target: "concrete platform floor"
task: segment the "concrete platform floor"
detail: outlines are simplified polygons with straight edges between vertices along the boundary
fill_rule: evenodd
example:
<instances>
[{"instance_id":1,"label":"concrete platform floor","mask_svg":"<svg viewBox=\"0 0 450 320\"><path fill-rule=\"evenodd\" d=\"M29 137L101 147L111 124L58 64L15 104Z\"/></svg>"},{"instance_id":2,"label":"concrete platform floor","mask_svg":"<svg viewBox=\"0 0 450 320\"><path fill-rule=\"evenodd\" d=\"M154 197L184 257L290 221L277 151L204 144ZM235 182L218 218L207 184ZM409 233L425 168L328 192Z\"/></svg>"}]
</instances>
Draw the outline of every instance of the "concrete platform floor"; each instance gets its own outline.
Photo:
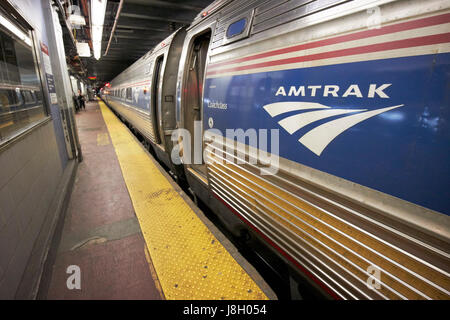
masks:
<instances>
[{"instance_id":1,"label":"concrete platform floor","mask_svg":"<svg viewBox=\"0 0 450 320\"><path fill-rule=\"evenodd\" d=\"M88 102L85 111L80 111L76 117L84 161L79 165L75 183L63 226L61 239L56 253L54 266L47 271L47 287L40 297L50 299L163 299L155 274L152 278L151 265L146 258L146 247L122 174L119 164L104 121L97 102ZM81 289L69 289L66 282L72 273L67 274L67 268L72 265L80 267Z\"/></svg>"}]
</instances>

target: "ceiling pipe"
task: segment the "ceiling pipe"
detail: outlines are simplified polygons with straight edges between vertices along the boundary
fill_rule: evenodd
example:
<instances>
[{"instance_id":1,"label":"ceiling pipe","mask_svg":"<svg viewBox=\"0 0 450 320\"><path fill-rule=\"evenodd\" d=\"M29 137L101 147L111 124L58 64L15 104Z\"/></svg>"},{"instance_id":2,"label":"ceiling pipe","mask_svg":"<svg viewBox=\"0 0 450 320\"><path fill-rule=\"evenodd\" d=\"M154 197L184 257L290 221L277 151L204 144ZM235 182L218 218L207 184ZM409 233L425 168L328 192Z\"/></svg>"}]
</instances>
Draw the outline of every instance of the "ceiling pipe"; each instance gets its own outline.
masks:
<instances>
[{"instance_id":1,"label":"ceiling pipe","mask_svg":"<svg viewBox=\"0 0 450 320\"><path fill-rule=\"evenodd\" d=\"M90 26L90 14L88 8L87 0L81 0L83 14L87 23L87 27L85 27L86 31L86 32L89 36L89 41L88 41L90 49L93 50L91 33Z\"/></svg>"},{"instance_id":2,"label":"ceiling pipe","mask_svg":"<svg viewBox=\"0 0 450 320\"><path fill-rule=\"evenodd\" d=\"M106 56L108 52L112 39L113 35L115 31L119 16L121 12L123 4L123 0L120 0L119 6L116 14L113 26L108 43L106 50L104 54L104 56Z\"/></svg>"}]
</instances>

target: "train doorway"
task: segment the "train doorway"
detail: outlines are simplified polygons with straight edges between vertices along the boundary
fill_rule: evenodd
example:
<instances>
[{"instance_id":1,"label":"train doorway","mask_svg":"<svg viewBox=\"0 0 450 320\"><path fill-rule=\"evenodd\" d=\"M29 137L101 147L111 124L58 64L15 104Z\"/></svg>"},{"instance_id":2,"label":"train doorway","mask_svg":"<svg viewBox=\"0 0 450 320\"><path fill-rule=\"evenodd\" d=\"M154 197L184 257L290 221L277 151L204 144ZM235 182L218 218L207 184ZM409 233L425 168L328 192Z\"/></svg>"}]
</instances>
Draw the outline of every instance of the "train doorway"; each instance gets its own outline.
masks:
<instances>
[{"instance_id":1,"label":"train doorway","mask_svg":"<svg viewBox=\"0 0 450 320\"><path fill-rule=\"evenodd\" d=\"M161 93L162 74L163 70L162 65L163 67L164 55L158 57L155 63L154 76L152 87L152 116L154 132L155 141L157 144L161 144L160 123L160 119L161 101L160 97Z\"/></svg>"},{"instance_id":2,"label":"train doorway","mask_svg":"<svg viewBox=\"0 0 450 320\"><path fill-rule=\"evenodd\" d=\"M211 30L208 31L197 36L193 41L187 56L186 67L186 79L183 92L184 92L184 107L184 120L185 128L191 133L191 163L190 167L205 177L206 177L206 168L203 158L201 164L198 163L198 159L194 159L195 154L194 150L198 150L198 145L195 149L196 140L200 139L202 140L203 133L203 128L201 127L196 129L196 123L202 123L202 117L203 111L202 109L203 89L206 61L209 46L211 38ZM202 152L204 147L204 146L202 141L201 146Z\"/></svg>"}]
</instances>

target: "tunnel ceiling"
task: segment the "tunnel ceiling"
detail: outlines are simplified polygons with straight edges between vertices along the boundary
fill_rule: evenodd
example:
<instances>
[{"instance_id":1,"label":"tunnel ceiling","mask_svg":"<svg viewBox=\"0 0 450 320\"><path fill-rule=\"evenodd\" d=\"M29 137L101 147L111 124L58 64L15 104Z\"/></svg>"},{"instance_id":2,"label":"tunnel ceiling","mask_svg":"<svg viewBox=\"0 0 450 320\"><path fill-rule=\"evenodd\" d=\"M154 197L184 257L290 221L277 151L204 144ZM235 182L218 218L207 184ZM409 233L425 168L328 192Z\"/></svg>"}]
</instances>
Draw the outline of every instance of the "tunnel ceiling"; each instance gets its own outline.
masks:
<instances>
[{"instance_id":1,"label":"tunnel ceiling","mask_svg":"<svg viewBox=\"0 0 450 320\"><path fill-rule=\"evenodd\" d=\"M103 30L102 47L102 55L99 61L92 56L88 58L81 58L81 64L85 71L84 76L97 76L97 84L110 81L122 71L181 26L188 25L202 9L208 6L214 0L124 0L118 18L108 51L106 52L116 16L120 6L120 0L108 0ZM90 31L88 23L78 34L76 41L90 41ZM88 7L85 0L79 0L81 6ZM86 17L88 10L82 11ZM85 19L89 23L89 18ZM75 67L77 62L75 58Z\"/></svg>"}]
</instances>

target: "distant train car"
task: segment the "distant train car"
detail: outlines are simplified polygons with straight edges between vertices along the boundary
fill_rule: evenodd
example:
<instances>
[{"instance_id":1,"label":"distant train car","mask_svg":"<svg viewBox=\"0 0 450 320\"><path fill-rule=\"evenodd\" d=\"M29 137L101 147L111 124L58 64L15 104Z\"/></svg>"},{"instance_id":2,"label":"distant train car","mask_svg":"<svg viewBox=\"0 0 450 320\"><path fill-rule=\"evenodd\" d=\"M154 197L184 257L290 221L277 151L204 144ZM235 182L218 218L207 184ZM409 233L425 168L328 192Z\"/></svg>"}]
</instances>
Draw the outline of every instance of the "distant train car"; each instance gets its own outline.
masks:
<instances>
[{"instance_id":1,"label":"distant train car","mask_svg":"<svg viewBox=\"0 0 450 320\"><path fill-rule=\"evenodd\" d=\"M183 28L174 33L137 61L112 81L107 95L103 95L110 106L135 128L151 145L158 157L176 176L183 175L183 168L172 163L170 157L173 146L171 139L172 130L176 129L175 108L176 80L179 61L185 33L185 29Z\"/></svg>"},{"instance_id":2,"label":"distant train car","mask_svg":"<svg viewBox=\"0 0 450 320\"><path fill-rule=\"evenodd\" d=\"M107 102L149 141L160 159L185 179L196 195L214 211L235 235L247 230L251 236L248 245L264 243L268 255L274 254L288 266L289 276L300 284L305 278L325 296L338 299L450 299L450 122L449 85L450 61L450 2L441 0L421 1L341 1L337 0L295 1L263 0L236 1L220 0L207 7L187 29L178 31L113 80ZM171 136L174 129L186 129L192 137L206 135L199 145L195 139L183 140L183 150L201 148L204 159L183 158L183 166L172 163L171 156L174 145Z\"/></svg>"}]
</instances>

